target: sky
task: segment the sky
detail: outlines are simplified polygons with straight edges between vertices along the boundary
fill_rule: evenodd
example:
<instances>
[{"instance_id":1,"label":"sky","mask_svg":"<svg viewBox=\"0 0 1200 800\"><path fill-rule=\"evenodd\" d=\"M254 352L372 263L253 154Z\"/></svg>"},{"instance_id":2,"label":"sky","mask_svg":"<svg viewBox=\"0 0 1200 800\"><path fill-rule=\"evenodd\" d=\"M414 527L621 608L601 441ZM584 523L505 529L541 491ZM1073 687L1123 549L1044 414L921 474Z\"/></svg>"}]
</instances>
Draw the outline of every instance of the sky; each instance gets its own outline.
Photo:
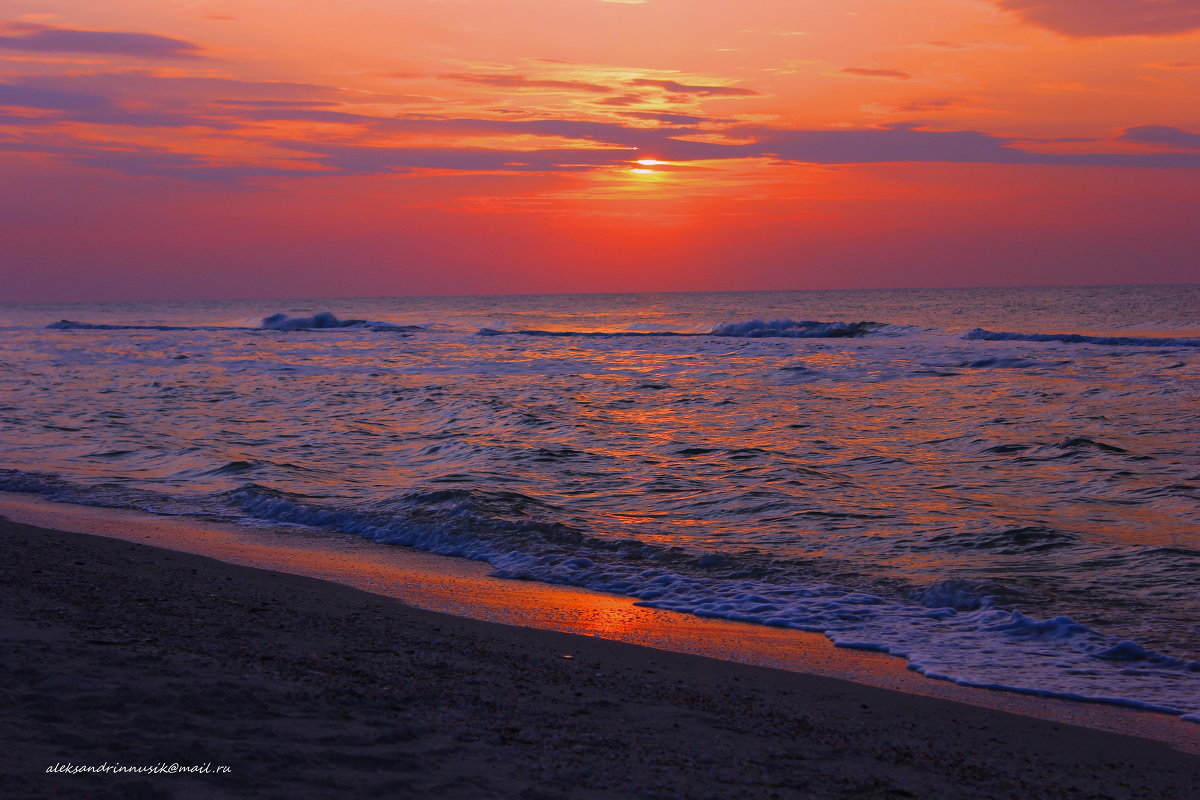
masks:
<instances>
[{"instance_id":1,"label":"sky","mask_svg":"<svg viewBox=\"0 0 1200 800\"><path fill-rule=\"evenodd\" d=\"M1200 282L1200 0L312 0L0 0L0 301L104 300Z\"/></svg>"}]
</instances>

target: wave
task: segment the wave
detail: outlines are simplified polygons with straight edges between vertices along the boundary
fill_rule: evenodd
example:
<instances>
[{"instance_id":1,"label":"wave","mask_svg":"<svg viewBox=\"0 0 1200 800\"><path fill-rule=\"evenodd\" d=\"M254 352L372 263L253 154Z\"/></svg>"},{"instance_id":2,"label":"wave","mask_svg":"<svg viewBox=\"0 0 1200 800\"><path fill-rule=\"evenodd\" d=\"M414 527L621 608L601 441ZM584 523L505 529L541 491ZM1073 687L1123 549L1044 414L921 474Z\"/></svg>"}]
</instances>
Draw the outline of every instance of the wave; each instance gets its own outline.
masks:
<instances>
[{"instance_id":1,"label":"wave","mask_svg":"<svg viewBox=\"0 0 1200 800\"><path fill-rule=\"evenodd\" d=\"M240 331L269 330L285 332L332 329L364 329L373 331L407 333L422 330L423 326L398 324L360 319L341 319L331 312L325 311L308 316L290 316L283 312L264 317L257 328L245 326L190 326L90 323L63 319L47 325L47 329L64 330L142 330L165 331Z\"/></svg>"},{"instance_id":2,"label":"wave","mask_svg":"<svg viewBox=\"0 0 1200 800\"><path fill-rule=\"evenodd\" d=\"M957 367L975 369L1012 369L1043 368L1070 365L1071 361L1039 361L1016 357L998 357L994 358L987 358L961 362L955 365Z\"/></svg>"},{"instance_id":3,"label":"wave","mask_svg":"<svg viewBox=\"0 0 1200 800\"><path fill-rule=\"evenodd\" d=\"M64 330L139 330L172 331L219 330L223 330L227 328L212 326L181 326L159 325L113 324L89 323L63 319L45 326L47 329Z\"/></svg>"},{"instance_id":4,"label":"wave","mask_svg":"<svg viewBox=\"0 0 1200 800\"><path fill-rule=\"evenodd\" d=\"M660 331L567 331L534 329L514 330L500 330L487 328L477 330L476 335L485 337L504 336L559 337L606 339L615 338L674 337L683 337L700 336L705 334L690 333L666 330Z\"/></svg>"},{"instance_id":5,"label":"wave","mask_svg":"<svg viewBox=\"0 0 1200 800\"><path fill-rule=\"evenodd\" d=\"M863 336L882 327L883 323L867 322L848 323L844 322L797 321L789 319L780 319L768 321L755 319L747 321L717 325L712 331L710 335L743 338L842 338Z\"/></svg>"},{"instance_id":6,"label":"wave","mask_svg":"<svg viewBox=\"0 0 1200 800\"><path fill-rule=\"evenodd\" d=\"M962 549L980 549L1006 555L1020 555L1076 545L1081 539L1077 534L1041 526L1024 526L1000 530L983 530L938 534L929 539L929 544L945 548Z\"/></svg>"},{"instance_id":7,"label":"wave","mask_svg":"<svg viewBox=\"0 0 1200 800\"><path fill-rule=\"evenodd\" d=\"M1070 333L1056 334L1029 334L1013 332L999 332L976 328L965 334L962 338L969 340L1014 341L1084 343L1115 346L1172 347L1200 347L1200 338L1178 337L1140 337L1100 336Z\"/></svg>"},{"instance_id":8,"label":"wave","mask_svg":"<svg viewBox=\"0 0 1200 800\"><path fill-rule=\"evenodd\" d=\"M340 319L331 312L326 311L307 316L289 316L284 313L278 313L264 318L261 322L260 327L267 330L286 331L359 328L375 331L396 332L409 332L423 330L422 326L412 325L404 325L360 319Z\"/></svg>"},{"instance_id":9,"label":"wave","mask_svg":"<svg viewBox=\"0 0 1200 800\"><path fill-rule=\"evenodd\" d=\"M611 338L624 337L701 337L712 336L736 338L842 338L863 336L890 327L883 323L867 322L846 323L842 322L800 321L785 319L767 321L756 319L741 322L721 323L708 332L668 330L578 331L543 330L537 329L514 330L480 329L476 335L485 336L515 335L545 337Z\"/></svg>"},{"instance_id":10,"label":"wave","mask_svg":"<svg viewBox=\"0 0 1200 800\"><path fill-rule=\"evenodd\" d=\"M265 318L261 321L260 328L283 331L356 327L360 327L366 324L365 320L352 319L348 320L341 320L332 313L326 311L303 317L291 317L284 313L276 313Z\"/></svg>"},{"instance_id":11,"label":"wave","mask_svg":"<svg viewBox=\"0 0 1200 800\"><path fill-rule=\"evenodd\" d=\"M735 556L622 540L602 540L560 520L562 509L516 492L455 489L410 492L384 500L344 506L251 483L205 498L191 513L212 513L215 506L234 519L295 524L356 534L371 540L488 562L497 577L575 586L632 597L640 605L696 615L822 633L838 646L884 652L907 659L910 668L929 677L967 685L1039 695L1104 702L1170 713L1200 722L1200 663L1181 661L1061 617L1038 621L1004 605L1015 595L992 581L938 581L907 597L891 597L810 578L781 563L744 561ZM98 504L96 495L50 474L0 470L0 489L37 493L63 500ZM967 547L1035 549L1071 544L1068 537L1052 531L1028 528L988 533L971 542L956 543ZM123 506L156 511L143 494L130 494ZM115 496L105 496L103 505L117 505Z\"/></svg>"}]
</instances>

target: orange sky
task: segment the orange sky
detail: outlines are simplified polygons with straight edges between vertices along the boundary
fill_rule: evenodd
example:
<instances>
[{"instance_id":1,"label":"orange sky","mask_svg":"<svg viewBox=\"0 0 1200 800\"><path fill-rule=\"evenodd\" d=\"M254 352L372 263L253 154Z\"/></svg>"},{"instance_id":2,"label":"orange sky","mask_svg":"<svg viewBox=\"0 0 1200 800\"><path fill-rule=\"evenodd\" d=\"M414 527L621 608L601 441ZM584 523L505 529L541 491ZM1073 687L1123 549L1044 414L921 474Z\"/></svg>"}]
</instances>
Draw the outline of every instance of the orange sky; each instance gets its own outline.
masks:
<instances>
[{"instance_id":1,"label":"orange sky","mask_svg":"<svg viewBox=\"0 0 1200 800\"><path fill-rule=\"evenodd\" d=\"M1200 8L1194 0L761 0L90 0L0 0L0 271L10 300L970 285L1195 281L1199 278Z\"/></svg>"}]
</instances>

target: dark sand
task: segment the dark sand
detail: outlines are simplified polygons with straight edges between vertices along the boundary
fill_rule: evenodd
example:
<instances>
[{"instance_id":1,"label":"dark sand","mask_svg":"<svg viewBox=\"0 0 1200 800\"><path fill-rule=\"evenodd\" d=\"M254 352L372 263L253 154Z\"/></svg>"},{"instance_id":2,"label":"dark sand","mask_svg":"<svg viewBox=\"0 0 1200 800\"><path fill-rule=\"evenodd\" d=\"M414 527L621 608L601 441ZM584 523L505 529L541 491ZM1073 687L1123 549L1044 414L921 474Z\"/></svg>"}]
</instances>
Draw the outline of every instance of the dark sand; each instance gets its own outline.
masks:
<instances>
[{"instance_id":1,"label":"dark sand","mask_svg":"<svg viewBox=\"0 0 1200 800\"><path fill-rule=\"evenodd\" d=\"M411 608L395 600L304 577L250 568L128 542L2 522L0 526L3 652L0 692L0 797L218 798L224 797L577 798L1200 798L1200 758L1154 742L832 679L660 651L609 641L469 620ZM227 775L50 775L46 767L67 762L78 765L227 764Z\"/></svg>"}]
</instances>

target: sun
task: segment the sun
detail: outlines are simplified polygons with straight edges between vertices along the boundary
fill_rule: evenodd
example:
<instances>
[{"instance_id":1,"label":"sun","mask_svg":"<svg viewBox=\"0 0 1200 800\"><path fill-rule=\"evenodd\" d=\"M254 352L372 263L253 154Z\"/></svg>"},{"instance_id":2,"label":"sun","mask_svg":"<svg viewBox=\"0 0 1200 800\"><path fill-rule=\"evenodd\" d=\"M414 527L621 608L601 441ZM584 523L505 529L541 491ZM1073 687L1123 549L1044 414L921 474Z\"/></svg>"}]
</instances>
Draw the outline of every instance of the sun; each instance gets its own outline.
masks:
<instances>
[{"instance_id":1,"label":"sun","mask_svg":"<svg viewBox=\"0 0 1200 800\"><path fill-rule=\"evenodd\" d=\"M657 174L657 170L650 168L656 166L668 164L668 162L655 159L640 159L633 162L631 162L639 166L628 169L630 173L642 175L648 175Z\"/></svg>"}]
</instances>

